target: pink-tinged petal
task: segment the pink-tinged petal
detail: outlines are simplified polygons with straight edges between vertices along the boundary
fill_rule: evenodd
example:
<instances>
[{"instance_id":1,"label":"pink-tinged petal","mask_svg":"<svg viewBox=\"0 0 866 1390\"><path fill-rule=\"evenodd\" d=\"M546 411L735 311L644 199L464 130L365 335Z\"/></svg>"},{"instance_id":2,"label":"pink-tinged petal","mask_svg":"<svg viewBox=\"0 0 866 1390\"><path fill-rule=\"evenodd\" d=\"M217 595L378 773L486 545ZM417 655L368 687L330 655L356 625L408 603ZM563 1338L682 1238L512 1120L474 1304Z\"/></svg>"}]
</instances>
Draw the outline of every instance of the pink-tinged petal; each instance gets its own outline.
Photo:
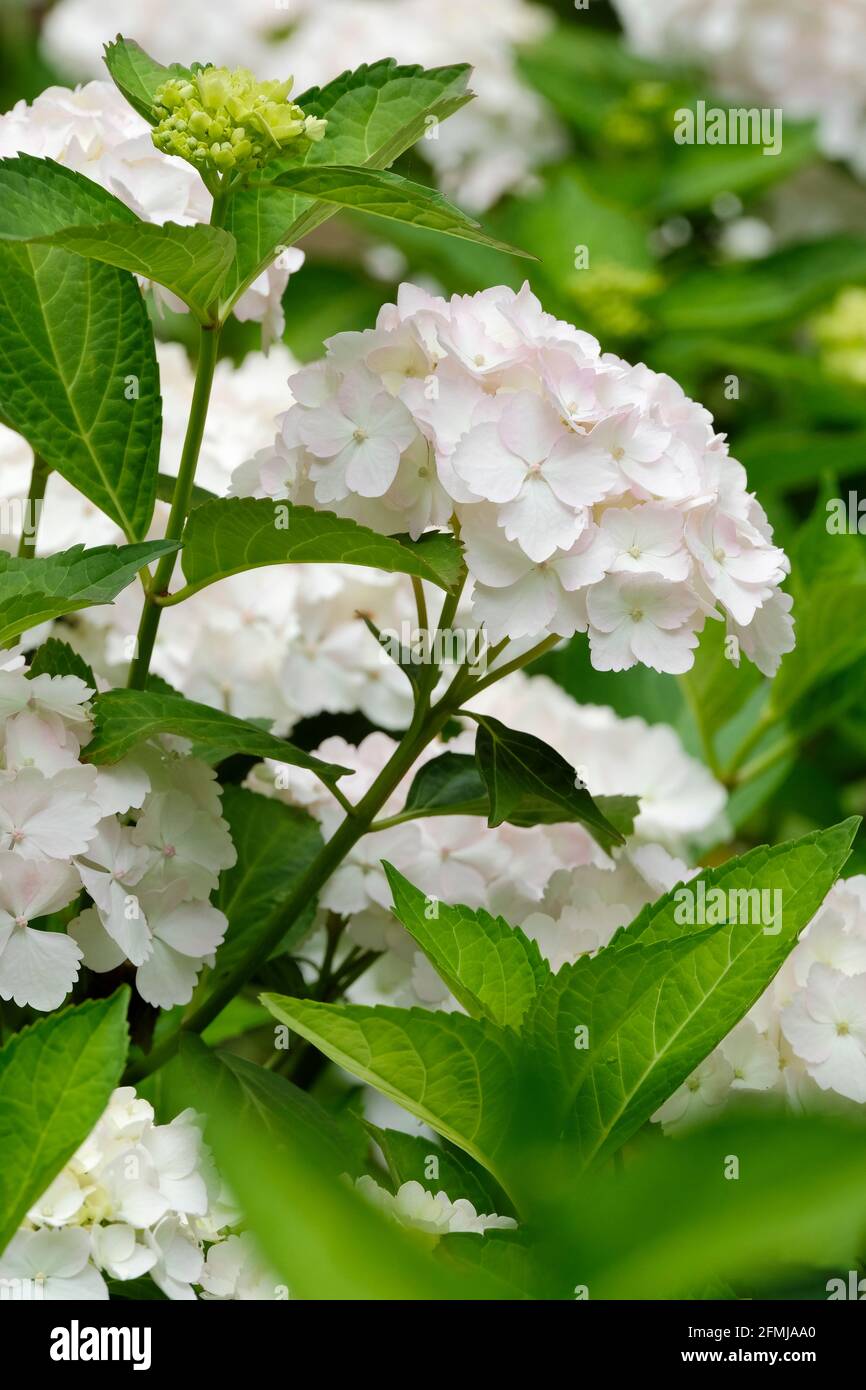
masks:
<instances>
[{"instance_id":1,"label":"pink-tinged petal","mask_svg":"<svg viewBox=\"0 0 866 1390\"><path fill-rule=\"evenodd\" d=\"M531 571L534 563L517 546L507 540L502 530L496 525L496 509L483 503L461 510L461 535L470 571L478 582L498 588L516 583Z\"/></svg>"},{"instance_id":2,"label":"pink-tinged petal","mask_svg":"<svg viewBox=\"0 0 866 1390\"><path fill-rule=\"evenodd\" d=\"M519 495L501 508L498 518L508 539L517 543L532 560L538 562L546 560L558 549L567 549L573 544L583 524L583 517L557 500L542 476L537 474L528 474Z\"/></svg>"},{"instance_id":3,"label":"pink-tinged petal","mask_svg":"<svg viewBox=\"0 0 866 1390\"><path fill-rule=\"evenodd\" d=\"M202 957L212 954L222 942L228 925L226 916L207 902L183 903L153 924L155 936L182 954L192 957Z\"/></svg>"},{"instance_id":4,"label":"pink-tinged petal","mask_svg":"<svg viewBox=\"0 0 866 1390\"><path fill-rule=\"evenodd\" d=\"M575 545L564 556L556 556L551 562L565 590L572 591L599 583L603 578L613 558L614 549L608 538L591 523L580 535Z\"/></svg>"},{"instance_id":5,"label":"pink-tinged petal","mask_svg":"<svg viewBox=\"0 0 866 1390\"><path fill-rule=\"evenodd\" d=\"M631 638L631 647L638 660L656 671L672 674L682 674L694 665L694 649L699 643L695 633L686 627L673 631L667 631L658 627L649 619L632 624L634 629Z\"/></svg>"},{"instance_id":6,"label":"pink-tinged petal","mask_svg":"<svg viewBox=\"0 0 866 1390\"><path fill-rule=\"evenodd\" d=\"M21 1007L28 1005L41 1011L50 1011L61 1005L78 977L82 954L76 943L65 933L18 927L10 934L0 961L0 998L11 999Z\"/></svg>"},{"instance_id":7,"label":"pink-tinged petal","mask_svg":"<svg viewBox=\"0 0 866 1390\"><path fill-rule=\"evenodd\" d=\"M330 458L339 453L353 437L356 427L355 423L341 412L334 404L328 404L303 413L298 420L298 432L304 444L318 458Z\"/></svg>"},{"instance_id":8,"label":"pink-tinged petal","mask_svg":"<svg viewBox=\"0 0 866 1390\"><path fill-rule=\"evenodd\" d=\"M88 908L69 924L68 934L80 947L87 968L97 973L104 973L119 967L126 958L123 950L107 933L95 908Z\"/></svg>"},{"instance_id":9,"label":"pink-tinged petal","mask_svg":"<svg viewBox=\"0 0 866 1390\"><path fill-rule=\"evenodd\" d=\"M570 435L559 440L544 466L544 475L559 498L572 506L581 507L595 504L622 487L620 474L607 452L593 444L591 436Z\"/></svg>"},{"instance_id":10,"label":"pink-tinged petal","mask_svg":"<svg viewBox=\"0 0 866 1390\"><path fill-rule=\"evenodd\" d=\"M152 956L136 971L136 988L145 1001L158 1008L169 1008L179 1004L189 1003L202 964L201 960L181 954L159 940L155 940Z\"/></svg>"},{"instance_id":11,"label":"pink-tinged petal","mask_svg":"<svg viewBox=\"0 0 866 1390\"><path fill-rule=\"evenodd\" d=\"M381 497L392 484L396 476L400 460L400 451L396 443L388 438L375 436L366 439L353 449L346 468L346 481L351 491L368 498Z\"/></svg>"},{"instance_id":12,"label":"pink-tinged petal","mask_svg":"<svg viewBox=\"0 0 866 1390\"><path fill-rule=\"evenodd\" d=\"M591 588L587 596L587 607L590 624L601 632L614 632L630 615L635 606L629 593L616 578L609 576Z\"/></svg>"},{"instance_id":13,"label":"pink-tinged petal","mask_svg":"<svg viewBox=\"0 0 866 1390\"><path fill-rule=\"evenodd\" d=\"M636 658L632 650L631 643L632 630L635 625L628 620L623 620L616 629L609 631L601 631L591 624L588 630L592 664L595 669L606 671L620 671L629 669L636 664Z\"/></svg>"},{"instance_id":14,"label":"pink-tinged petal","mask_svg":"<svg viewBox=\"0 0 866 1390\"><path fill-rule=\"evenodd\" d=\"M556 608L556 592L552 576L535 568L514 585L506 588L493 588L477 584L473 594L473 617L487 625L489 640L497 642L507 636L515 639L539 635L544 632Z\"/></svg>"},{"instance_id":15,"label":"pink-tinged petal","mask_svg":"<svg viewBox=\"0 0 866 1390\"><path fill-rule=\"evenodd\" d=\"M807 1066L809 1073L823 1090L830 1090L858 1104L866 1103L866 1057L859 1042L854 1036L837 1036L830 1053L824 1061Z\"/></svg>"},{"instance_id":16,"label":"pink-tinged petal","mask_svg":"<svg viewBox=\"0 0 866 1390\"><path fill-rule=\"evenodd\" d=\"M410 446L417 436L418 431L408 411L403 403L383 392L372 400L369 415L369 428L371 433L385 436L393 440L401 453Z\"/></svg>"},{"instance_id":17,"label":"pink-tinged petal","mask_svg":"<svg viewBox=\"0 0 866 1390\"><path fill-rule=\"evenodd\" d=\"M541 464L549 455L558 439L563 435L563 427L555 410L540 397L531 392L521 391L510 398L503 411L499 427L501 437L507 448L528 464Z\"/></svg>"},{"instance_id":18,"label":"pink-tinged petal","mask_svg":"<svg viewBox=\"0 0 866 1390\"><path fill-rule=\"evenodd\" d=\"M458 444L451 459L451 465L455 473L478 498L500 503L512 500L519 491L527 472L526 465L504 445L497 425L488 423L474 427Z\"/></svg>"}]
</instances>

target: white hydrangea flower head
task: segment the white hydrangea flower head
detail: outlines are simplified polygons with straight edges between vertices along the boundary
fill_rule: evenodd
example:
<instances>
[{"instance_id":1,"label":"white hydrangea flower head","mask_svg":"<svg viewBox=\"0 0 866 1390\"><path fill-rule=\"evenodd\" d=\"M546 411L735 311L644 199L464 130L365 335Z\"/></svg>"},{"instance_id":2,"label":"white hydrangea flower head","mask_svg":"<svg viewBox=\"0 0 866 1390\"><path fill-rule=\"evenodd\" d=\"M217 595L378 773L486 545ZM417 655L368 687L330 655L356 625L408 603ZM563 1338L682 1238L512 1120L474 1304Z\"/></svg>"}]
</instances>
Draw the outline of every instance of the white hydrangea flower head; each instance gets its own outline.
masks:
<instances>
[{"instance_id":1,"label":"white hydrangea flower head","mask_svg":"<svg viewBox=\"0 0 866 1390\"><path fill-rule=\"evenodd\" d=\"M208 901L221 871L235 863L236 853L221 813L220 791L213 770L197 760L150 744L112 767L98 768L81 761L92 734L89 700L96 693L77 676L28 675L26 665L0 669L0 998L45 1012L60 1007L78 977L82 961L96 971L112 970L127 960L136 968L139 991L149 1002L165 1007L188 1001L203 963L210 962L227 929L226 917ZM41 919L80 903L85 892L92 902L63 930L46 930Z\"/></svg>"},{"instance_id":2,"label":"white hydrangea flower head","mask_svg":"<svg viewBox=\"0 0 866 1390\"><path fill-rule=\"evenodd\" d=\"M123 1282L148 1276L169 1300L195 1300L200 1285L203 1297L263 1299L277 1296L250 1234L227 1234L242 1218L227 1200L202 1133L202 1119L192 1110L183 1111L168 1124L158 1124L153 1107L130 1087L115 1089L107 1108L88 1137L33 1206L16 1236L0 1257L0 1274L7 1297L77 1301L109 1298L107 1279Z\"/></svg>"},{"instance_id":3,"label":"white hydrangea flower head","mask_svg":"<svg viewBox=\"0 0 866 1390\"><path fill-rule=\"evenodd\" d=\"M160 153L153 145L150 125L129 104L110 80L95 80L73 89L58 86L45 89L30 105L22 100L0 117L0 159L25 154L51 159L79 172L111 192L145 220L160 224L171 221L184 225L209 221L212 199L195 168L180 157ZM285 256L262 273L238 302L236 316L262 322L264 345L280 338L284 327L281 299L290 275L304 260L301 252ZM183 301L162 287L153 286L158 302L177 312L187 312Z\"/></svg>"},{"instance_id":4,"label":"white hydrangea flower head","mask_svg":"<svg viewBox=\"0 0 866 1390\"><path fill-rule=\"evenodd\" d=\"M241 466L233 490L254 495L279 495L352 518L387 535L409 530L415 538L431 526L458 524L473 592L473 617L493 642L587 632L596 669L620 671L641 663L661 672L687 672L706 619L726 620L745 652L769 676L793 645L790 603L778 588L791 568L758 504L707 411L687 398L670 378L604 353L593 337L546 314L530 289L495 288L447 300L403 284L396 305L383 306L374 329L329 339L325 358L291 378L293 403L281 419L274 447Z\"/></svg>"},{"instance_id":5,"label":"white hydrangea flower head","mask_svg":"<svg viewBox=\"0 0 866 1390\"><path fill-rule=\"evenodd\" d=\"M701 65L723 95L780 108L792 119L817 119L821 144L828 157L849 159L861 175L866 174L864 143L866 120L866 11L859 0L825 0L819 5L807 0L652 0L612 0L632 46L645 57Z\"/></svg>"}]
</instances>

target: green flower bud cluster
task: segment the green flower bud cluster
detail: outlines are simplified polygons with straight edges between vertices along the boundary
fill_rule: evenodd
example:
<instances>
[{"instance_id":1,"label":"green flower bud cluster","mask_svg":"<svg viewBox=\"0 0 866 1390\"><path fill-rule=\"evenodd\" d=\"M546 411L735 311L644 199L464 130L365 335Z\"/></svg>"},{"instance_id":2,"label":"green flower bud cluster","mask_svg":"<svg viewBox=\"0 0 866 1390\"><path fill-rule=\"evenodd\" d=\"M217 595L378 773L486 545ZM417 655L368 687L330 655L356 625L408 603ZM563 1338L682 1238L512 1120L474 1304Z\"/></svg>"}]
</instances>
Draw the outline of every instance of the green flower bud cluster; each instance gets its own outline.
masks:
<instances>
[{"instance_id":1,"label":"green flower bud cluster","mask_svg":"<svg viewBox=\"0 0 866 1390\"><path fill-rule=\"evenodd\" d=\"M300 107L288 99L292 81L257 81L249 70L194 66L189 77L173 77L161 85L154 94L154 108L160 119L153 132L153 142L158 149L219 173L259 167L289 144L300 139L317 141L324 135L325 121L306 116Z\"/></svg>"}]
</instances>

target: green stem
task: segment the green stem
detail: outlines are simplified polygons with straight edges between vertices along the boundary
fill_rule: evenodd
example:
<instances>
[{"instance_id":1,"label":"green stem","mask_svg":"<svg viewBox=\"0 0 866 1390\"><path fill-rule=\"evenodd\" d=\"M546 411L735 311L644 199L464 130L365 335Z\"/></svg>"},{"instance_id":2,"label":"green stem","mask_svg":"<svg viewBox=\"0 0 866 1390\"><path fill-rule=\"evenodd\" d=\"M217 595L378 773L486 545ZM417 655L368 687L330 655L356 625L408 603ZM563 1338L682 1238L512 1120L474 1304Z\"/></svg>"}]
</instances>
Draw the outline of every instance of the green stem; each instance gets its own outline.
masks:
<instances>
[{"instance_id":1,"label":"green stem","mask_svg":"<svg viewBox=\"0 0 866 1390\"><path fill-rule=\"evenodd\" d=\"M127 1073L128 1081L137 1080L157 1069L174 1054L182 1033L201 1033L221 1011L243 985L270 956L297 918L317 895L344 858L366 833L379 811L412 767L425 747L439 732L454 711L447 691L438 704L415 719L391 758L364 796L342 822L299 881L293 893L269 918L252 951L221 979L210 995L192 1008L175 1034L136 1065L132 1064Z\"/></svg>"},{"instance_id":2,"label":"green stem","mask_svg":"<svg viewBox=\"0 0 866 1390\"><path fill-rule=\"evenodd\" d=\"M190 506L197 464L202 442L218 353L219 328L203 326L200 331L200 344L194 391L178 476L164 539L177 540L181 538ZM145 688L162 609L158 599L167 593L174 571L176 555L172 553L161 558L147 592L139 626L135 657L131 665L128 681L129 688Z\"/></svg>"},{"instance_id":3,"label":"green stem","mask_svg":"<svg viewBox=\"0 0 866 1390\"><path fill-rule=\"evenodd\" d=\"M40 511L44 498L48 479L52 470L38 454L34 454L33 464L25 514L22 520L22 530L17 553L19 558L28 558L35 554ZM28 526L33 528L28 534Z\"/></svg>"}]
</instances>

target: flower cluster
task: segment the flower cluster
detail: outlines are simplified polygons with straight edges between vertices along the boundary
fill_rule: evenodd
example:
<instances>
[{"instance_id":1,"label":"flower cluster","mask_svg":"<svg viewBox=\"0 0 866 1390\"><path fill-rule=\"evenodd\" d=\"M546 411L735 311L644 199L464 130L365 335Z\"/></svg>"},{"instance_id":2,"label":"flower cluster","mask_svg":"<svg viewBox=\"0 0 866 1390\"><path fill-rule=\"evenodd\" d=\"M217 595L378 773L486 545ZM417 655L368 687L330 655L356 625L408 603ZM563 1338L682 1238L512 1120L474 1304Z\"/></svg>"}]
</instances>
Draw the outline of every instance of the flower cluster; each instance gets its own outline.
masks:
<instances>
[{"instance_id":1,"label":"flower cluster","mask_svg":"<svg viewBox=\"0 0 866 1390\"><path fill-rule=\"evenodd\" d=\"M461 0L438 0L435 25L424 0L292 0L290 30L286 33L285 14L270 0L247 0L242 15L233 0L211 0L207 14L207 54L215 63L243 64L263 76L276 77L288 71L301 75L305 88L329 82L343 71L393 55L399 63L430 67L471 62L477 99L446 122L430 127L421 147L444 189L464 205L482 211L509 189L525 183L533 170L562 154L565 142L557 123L538 95L522 80L516 64L516 49L542 38L552 22L545 8L518 0L487 0L483 8L464 4ZM103 0L58 0L46 17L42 30L45 54L58 70L80 80L101 75L100 46L120 31L134 34L145 49L165 64L201 56L201 19L193 8L168 0L151 0L145 8L133 0L115 0L108 15Z\"/></svg>"},{"instance_id":2,"label":"flower cluster","mask_svg":"<svg viewBox=\"0 0 866 1390\"><path fill-rule=\"evenodd\" d=\"M778 587L790 569L759 504L747 488L745 472L713 429L711 416L668 377L601 351L595 338L546 314L526 284L518 294L504 286L447 300L403 284L396 305L383 306L374 329L329 339L327 357L290 378L294 403L282 418L274 447L243 468L236 486L338 512L387 534L457 524L474 590L473 613L494 641L587 631L595 668L622 671L640 662L662 672L688 671L705 619L725 617L740 649L768 675L793 644L790 598Z\"/></svg>"},{"instance_id":3,"label":"flower cluster","mask_svg":"<svg viewBox=\"0 0 866 1390\"><path fill-rule=\"evenodd\" d=\"M366 1175L356 1180L355 1187L365 1198L396 1223L438 1237L452 1233L482 1234L491 1229L516 1229L517 1223L513 1218L495 1215L478 1213L472 1203L464 1198L452 1201L445 1192L431 1193L416 1181L404 1182L393 1195L371 1177Z\"/></svg>"},{"instance_id":4,"label":"flower cluster","mask_svg":"<svg viewBox=\"0 0 866 1390\"><path fill-rule=\"evenodd\" d=\"M86 765L80 755L93 734L88 702L95 692L78 675L29 675L21 659L4 652L0 662L0 998L44 1011L59 1007L77 979L82 958L95 971L107 971L130 961L140 995L153 1006L168 1007L189 1001L198 974L223 939L227 920L208 900L222 870L235 862L235 851L220 812L220 792L211 768L197 760L150 744L106 769ZM41 919L62 913L60 930L49 930Z\"/></svg>"},{"instance_id":5,"label":"flower cluster","mask_svg":"<svg viewBox=\"0 0 866 1390\"><path fill-rule=\"evenodd\" d=\"M171 77L154 92L154 106L159 119L151 137L157 149L218 173L259 167L285 147L303 138L314 142L324 137L325 121L305 115L300 107L287 99L293 80L258 82L249 70L196 66L188 78Z\"/></svg>"},{"instance_id":6,"label":"flower cluster","mask_svg":"<svg viewBox=\"0 0 866 1390\"><path fill-rule=\"evenodd\" d=\"M866 1104L866 876L858 875L836 883L775 979L746 1018L663 1105L655 1117L670 1131L710 1117L739 1092L772 1092L781 1094L794 1109L845 1108L847 1103Z\"/></svg>"},{"instance_id":7,"label":"flower cluster","mask_svg":"<svg viewBox=\"0 0 866 1390\"><path fill-rule=\"evenodd\" d=\"M641 0L613 0L630 41L645 56L702 63L724 94L782 108L793 119L817 119L822 147L831 158L848 158L861 175L866 173L863 137L866 129L866 11L859 0L824 0L820 5L801 0L655 0L650 6Z\"/></svg>"},{"instance_id":8,"label":"flower cluster","mask_svg":"<svg viewBox=\"0 0 866 1390\"><path fill-rule=\"evenodd\" d=\"M22 100L0 117L0 157L13 157L21 153L54 160L85 175L118 197L143 219L160 224L170 221L184 225L209 221L212 199L196 169L183 159L156 150L148 122L133 110L110 81L93 81L80 88L49 87L30 104ZM262 322L265 340L280 338L284 325L281 301L289 276L303 263L303 253L290 249L257 278L233 308L238 319ZM184 302L163 287L153 286L158 302L177 312L186 312Z\"/></svg>"},{"instance_id":9,"label":"flower cluster","mask_svg":"<svg viewBox=\"0 0 866 1390\"><path fill-rule=\"evenodd\" d=\"M241 1218L222 1186L202 1134L201 1121L194 1111L187 1109L166 1125L157 1124L152 1106L129 1087L117 1089L96 1127L31 1209L20 1230L0 1257L0 1275L7 1298L72 1301L108 1299L107 1279L122 1282L147 1276L168 1299L195 1300L198 1285L204 1298L277 1298L280 1286L264 1266L248 1234L227 1234Z\"/></svg>"}]
</instances>

